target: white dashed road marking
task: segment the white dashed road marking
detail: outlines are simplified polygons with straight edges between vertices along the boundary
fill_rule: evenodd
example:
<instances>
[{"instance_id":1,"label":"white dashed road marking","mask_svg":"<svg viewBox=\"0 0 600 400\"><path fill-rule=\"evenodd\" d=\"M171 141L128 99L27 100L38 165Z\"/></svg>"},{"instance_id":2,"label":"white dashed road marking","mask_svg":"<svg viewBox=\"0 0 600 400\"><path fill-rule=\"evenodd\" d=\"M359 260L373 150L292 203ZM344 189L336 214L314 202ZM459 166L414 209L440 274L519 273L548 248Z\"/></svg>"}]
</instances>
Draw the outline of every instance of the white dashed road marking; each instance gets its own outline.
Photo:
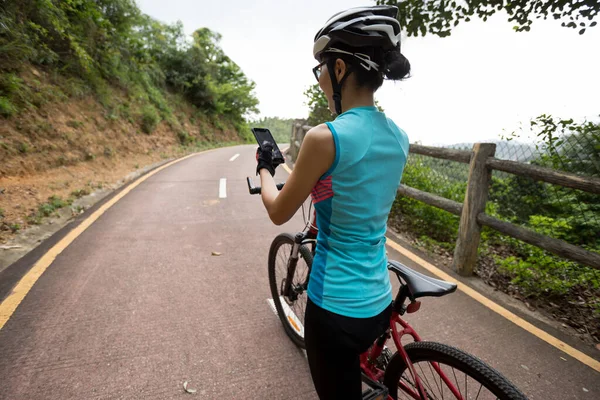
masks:
<instances>
[{"instance_id":1,"label":"white dashed road marking","mask_svg":"<svg viewBox=\"0 0 600 400\"><path fill-rule=\"evenodd\" d=\"M226 178L222 178L220 179L219 192L219 198L225 198L227 197L226 190Z\"/></svg>"}]
</instances>

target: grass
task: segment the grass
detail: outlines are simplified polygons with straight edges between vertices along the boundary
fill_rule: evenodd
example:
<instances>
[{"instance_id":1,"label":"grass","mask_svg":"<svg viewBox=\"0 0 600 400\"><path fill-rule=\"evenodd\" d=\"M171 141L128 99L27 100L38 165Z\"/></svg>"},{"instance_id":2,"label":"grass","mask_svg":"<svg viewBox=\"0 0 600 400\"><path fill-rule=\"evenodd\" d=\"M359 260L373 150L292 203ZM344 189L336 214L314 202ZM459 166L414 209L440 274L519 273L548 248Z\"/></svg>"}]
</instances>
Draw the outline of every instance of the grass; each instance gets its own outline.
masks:
<instances>
[{"instance_id":1,"label":"grass","mask_svg":"<svg viewBox=\"0 0 600 400\"><path fill-rule=\"evenodd\" d=\"M84 210L85 212L85 207L80 205L73 207L73 211L78 214L81 214Z\"/></svg>"},{"instance_id":2,"label":"grass","mask_svg":"<svg viewBox=\"0 0 600 400\"><path fill-rule=\"evenodd\" d=\"M28 143L24 142L19 142L17 145L17 149L20 153L25 154L26 154L30 151L30 147Z\"/></svg>"},{"instance_id":3,"label":"grass","mask_svg":"<svg viewBox=\"0 0 600 400\"><path fill-rule=\"evenodd\" d=\"M195 142L195 138L192 136L186 131L182 130L177 133L177 136L179 141L181 145L186 146L193 144Z\"/></svg>"},{"instance_id":4,"label":"grass","mask_svg":"<svg viewBox=\"0 0 600 400\"><path fill-rule=\"evenodd\" d=\"M0 208L0 218L4 218L5 217L5 213L4 209Z\"/></svg>"},{"instance_id":5,"label":"grass","mask_svg":"<svg viewBox=\"0 0 600 400\"><path fill-rule=\"evenodd\" d=\"M8 118L12 116L17 111L16 108L8 98L1 96L0 97L0 115L1 115Z\"/></svg>"},{"instance_id":6,"label":"grass","mask_svg":"<svg viewBox=\"0 0 600 400\"><path fill-rule=\"evenodd\" d=\"M161 119L154 106L148 105L142 109L141 125L142 131L147 134L152 133L156 128Z\"/></svg>"},{"instance_id":7,"label":"grass","mask_svg":"<svg viewBox=\"0 0 600 400\"><path fill-rule=\"evenodd\" d=\"M79 128L84 125L82 122L75 120L71 120L66 123L67 126L75 129Z\"/></svg>"},{"instance_id":8,"label":"grass","mask_svg":"<svg viewBox=\"0 0 600 400\"><path fill-rule=\"evenodd\" d=\"M86 188L82 188L84 189L79 189L71 193L71 196L77 199L90 194L90 191Z\"/></svg>"},{"instance_id":9,"label":"grass","mask_svg":"<svg viewBox=\"0 0 600 400\"><path fill-rule=\"evenodd\" d=\"M57 210L69 205L73 202L71 199L64 200L60 197L55 195L48 198L48 202L39 205L38 209L35 213L30 215L27 219L29 223L37 225L41 223L43 219L51 216L55 214Z\"/></svg>"}]
</instances>

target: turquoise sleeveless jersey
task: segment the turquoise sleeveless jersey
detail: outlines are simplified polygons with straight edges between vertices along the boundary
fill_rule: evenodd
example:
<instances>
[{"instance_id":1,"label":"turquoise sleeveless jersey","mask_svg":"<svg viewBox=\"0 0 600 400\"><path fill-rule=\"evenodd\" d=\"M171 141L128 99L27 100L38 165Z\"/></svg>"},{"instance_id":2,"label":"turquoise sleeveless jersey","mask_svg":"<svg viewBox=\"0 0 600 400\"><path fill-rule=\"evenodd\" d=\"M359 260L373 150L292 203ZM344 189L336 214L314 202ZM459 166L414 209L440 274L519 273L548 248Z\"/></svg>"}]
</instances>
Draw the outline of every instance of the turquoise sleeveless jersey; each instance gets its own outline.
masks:
<instances>
[{"instance_id":1,"label":"turquoise sleeveless jersey","mask_svg":"<svg viewBox=\"0 0 600 400\"><path fill-rule=\"evenodd\" d=\"M339 115L334 121L327 124L333 135L336 155L333 165L320 179L311 194L316 212L319 231L316 251L309 282L308 295L315 304L329 311L349 317L364 318L375 316L384 310L392 301L392 290L388 272L385 239L387 220L407 159L409 144L407 135L374 106L353 108Z\"/></svg>"}]
</instances>

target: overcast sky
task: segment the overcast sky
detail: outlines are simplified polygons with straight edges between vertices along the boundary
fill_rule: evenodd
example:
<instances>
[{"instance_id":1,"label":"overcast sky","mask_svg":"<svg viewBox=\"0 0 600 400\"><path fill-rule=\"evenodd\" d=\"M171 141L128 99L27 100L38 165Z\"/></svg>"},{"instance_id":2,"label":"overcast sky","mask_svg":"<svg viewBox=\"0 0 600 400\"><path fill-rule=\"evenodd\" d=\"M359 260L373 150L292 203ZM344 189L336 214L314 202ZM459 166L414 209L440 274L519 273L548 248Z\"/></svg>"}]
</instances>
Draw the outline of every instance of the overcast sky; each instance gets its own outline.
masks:
<instances>
[{"instance_id":1,"label":"overcast sky","mask_svg":"<svg viewBox=\"0 0 600 400\"><path fill-rule=\"evenodd\" d=\"M404 38L401 49L412 64L412 76L403 82L386 82L375 96L389 116L408 133L411 142L419 141L425 144L445 144L498 138L503 131L511 132L539 114L546 113L558 116L597 120L600 113L600 27L591 28L582 36L573 29L562 28L557 21L535 21L530 32L515 33L505 14L498 14L486 22L475 20L459 25L449 37ZM311 70L316 64L312 56L312 44L315 33L332 14L349 7L376 4L372 1L334 0L231 0L227 1L185 0L136 0L142 11L163 22L171 23L181 19L188 34L203 26L222 34L221 46L255 84L261 116L276 116L284 118L304 118L309 114L303 93L307 87L316 82Z\"/></svg>"}]
</instances>

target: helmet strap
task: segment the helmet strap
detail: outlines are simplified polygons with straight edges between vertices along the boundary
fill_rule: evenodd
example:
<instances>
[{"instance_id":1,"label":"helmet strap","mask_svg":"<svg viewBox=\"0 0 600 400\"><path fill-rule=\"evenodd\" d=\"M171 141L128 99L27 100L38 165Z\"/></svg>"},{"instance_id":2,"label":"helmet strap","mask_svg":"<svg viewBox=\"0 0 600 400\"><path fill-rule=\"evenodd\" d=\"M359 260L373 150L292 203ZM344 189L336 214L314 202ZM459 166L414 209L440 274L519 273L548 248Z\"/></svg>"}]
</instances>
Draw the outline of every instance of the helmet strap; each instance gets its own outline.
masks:
<instances>
[{"instance_id":1,"label":"helmet strap","mask_svg":"<svg viewBox=\"0 0 600 400\"><path fill-rule=\"evenodd\" d=\"M330 60L327 64L333 91L333 98L335 106L336 115L340 115L342 112L341 99L342 101L342 87L344 83L352 71L351 66L346 62L347 68L346 72L340 81L338 83L335 73L335 66L336 58Z\"/></svg>"}]
</instances>

